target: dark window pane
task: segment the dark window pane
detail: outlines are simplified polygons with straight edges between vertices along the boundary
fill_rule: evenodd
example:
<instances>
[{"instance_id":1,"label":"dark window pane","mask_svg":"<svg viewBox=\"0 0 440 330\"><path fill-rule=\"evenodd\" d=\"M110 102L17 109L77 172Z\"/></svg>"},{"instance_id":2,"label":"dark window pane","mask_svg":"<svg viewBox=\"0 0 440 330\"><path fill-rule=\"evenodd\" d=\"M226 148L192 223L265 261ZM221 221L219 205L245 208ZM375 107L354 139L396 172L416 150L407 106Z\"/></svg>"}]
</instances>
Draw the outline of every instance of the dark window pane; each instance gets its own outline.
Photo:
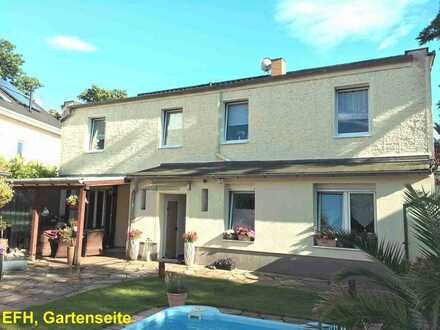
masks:
<instances>
[{"instance_id":1,"label":"dark window pane","mask_svg":"<svg viewBox=\"0 0 440 330\"><path fill-rule=\"evenodd\" d=\"M201 192L201 211L205 212L208 211L208 189L202 189Z\"/></svg>"},{"instance_id":2,"label":"dark window pane","mask_svg":"<svg viewBox=\"0 0 440 330\"><path fill-rule=\"evenodd\" d=\"M232 215L231 224L232 229L236 226L245 226L252 229L255 229L255 193L232 193L232 208L231 217Z\"/></svg>"},{"instance_id":3,"label":"dark window pane","mask_svg":"<svg viewBox=\"0 0 440 330\"><path fill-rule=\"evenodd\" d=\"M368 89L362 89L364 90L337 91L337 118L338 134L355 133L366 133L369 131L368 126Z\"/></svg>"},{"instance_id":4,"label":"dark window pane","mask_svg":"<svg viewBox=\"0 0 440 330\"><path fill-rule=\"evenodd\" d=\"M248 103L237 103L235 104L227 104L227 114L226 137L226 141L243 140L248 139Z\"/></svg>"},{"instance_id":5,"label":"dark window pane","mask_svg":"<svg viewBox=\"0 0 440 330\"><path fill-rule=\"evenodd\" d=\"M361 233L365 232L374 233L374 195L371 193L351 193L350 196L351 233Z\"/></svg>"},{"instance_id":6,"label":"dark window pane","mask_svg":"<svg viewBox=\"0 0 440 330\"><path fill-rule=\"evenodd\" d=\"M342 219L343 215L342 211L343 203L343 193L327 193L320 192L318 195L318 211L321 231L328 229L343 230L342 224L343 226Z\"/></svg>"},{"instance_id":7,"label":"dark window pane","mask_svg":"<svg viewBox=\"0 0 440 330\"><path fill-rule=\"evenodd\" d=\"M91 130L90 149L93 150L102 150L104 149L105 141L105 119L101 118L97 119L92 119L91 126Z\"/></svg>"},{"instance_id":8,"label":"dark window pane","mask_svg":"<svg viewBox=\"0 0 440 330\"><path fill-rule=\"evenodd\" d=\"M182 137L183 121L182 110L174 111L165 111L165 126L164 141L164 145L174 146L178 146L182 145Z\"/></svg>"},{"instance_id":9,"label":"dark window pane","mask_svg":"<svg viewBox=\"0 0 440 330\"><path fill-rule=\"evenodd\" d=\"M141 194L141 208L142 210L146 210L147 194L147 189L142 189Z\"/></svg>"}]
</instances>

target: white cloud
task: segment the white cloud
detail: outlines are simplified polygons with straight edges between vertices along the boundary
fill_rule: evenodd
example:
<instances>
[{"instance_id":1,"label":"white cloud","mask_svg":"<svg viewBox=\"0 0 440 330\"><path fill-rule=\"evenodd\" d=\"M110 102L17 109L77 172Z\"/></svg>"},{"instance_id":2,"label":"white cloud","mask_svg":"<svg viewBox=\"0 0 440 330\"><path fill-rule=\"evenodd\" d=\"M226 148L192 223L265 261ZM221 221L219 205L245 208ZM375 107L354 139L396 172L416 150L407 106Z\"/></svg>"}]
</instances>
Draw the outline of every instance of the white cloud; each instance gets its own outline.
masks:
<instances>
[{"instance_id":1,"label":"white cloud","mask_svg":"<svg viewBox=\"0 0 440 330\"><path fill-rule=\"evenodd\" d=\"M400 38L409 34L414 27L417 19L417 13L423 3L428 0L303 0L280 0L276 10L275 19L287 27L288 33L294 38L317 47L333 47L345 41L354 40L362 40L377 43L380 50L394 45Z\"/></svg>"},{"instance_id":2,"label":"white cloud","mask_svg":"<svg viewBox=\"0 0 440 330\"><path fill-rule=\"evenodd\" d=\"M77 37L73 36L58 35L53 37L47 38L47 42L50 46L55 48L74 51L85 52L91 52L96 50L96 46L93 45L82 40Z\"/></svg>"}]
</instances>

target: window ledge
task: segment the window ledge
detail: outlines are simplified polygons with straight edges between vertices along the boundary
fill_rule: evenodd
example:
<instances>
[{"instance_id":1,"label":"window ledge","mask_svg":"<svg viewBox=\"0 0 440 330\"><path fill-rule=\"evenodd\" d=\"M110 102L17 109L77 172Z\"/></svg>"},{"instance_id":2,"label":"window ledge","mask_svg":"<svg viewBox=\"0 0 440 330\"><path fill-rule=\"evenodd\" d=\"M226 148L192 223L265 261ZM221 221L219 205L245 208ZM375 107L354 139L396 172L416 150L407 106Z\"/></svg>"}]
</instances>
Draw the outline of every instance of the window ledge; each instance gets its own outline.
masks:
<instances>
[{"instance_id":1,"label":"window ledge","mask_svg":"<svg viewBox=\"0 0 440 330\"><path fill-rule=\"evenodd\" d=\"M338 251L342 251L359 252L363 252L363 251L357 248L353 248L335 247L330 247L314 245L313 244L312 248L317 249L329 250Z\"/></svg>"},{"instance_id":2,"label":"window ledge","mask_svg":"<svg viewBox=\"0 0 440 330\"><path fill-rule=\"evenodd\" d=\"M100 153L104 152L105 149L100 149L102 150L86 150L85 153L90 154Z\"/></svg>"},{"instance_id":3,"label":"window ledge","mask_svg":"<svg viewBox=\"0 0 440 330\"><path fill-rule=\"evenodd\" d=\"M249 143L249 140L247 139L245 140L238 140L222 141L221 144L223 145L244 144Z\"/></svg>"},{"instance_id":4,"label":"window ledge","mask_svg":"<svg viewBox=\"0 0 440 330\"><path fill-rule=\"evenodd\" d=\"M369 133L350 133L352 134L348 134L334 135L334 138L338 139L345 138L356 138L369 137L373 136Z\"/></svg>"},{"instance_id":5,"label":"window ledge","mask_svg":"<svg viewBox=\"0 0 440 330\"><path fill-rule=\"evenodd\" d=\"M184 146L180 145L162 145L157 148L159 149L176 149L181 148Z\"/></svg>"},{"instance_id":6,"label":"window ledge","mask_svg":"<svg viewBox=\"0 0 440 330\"><path fill-rule=\"evenodd\" d=\"M223 237L222 241L225 242L232 242L242 244L254 244L255 242L255 240L253 241L240 240L228 239L224 239Z\"/></svg>"}]
</instances>

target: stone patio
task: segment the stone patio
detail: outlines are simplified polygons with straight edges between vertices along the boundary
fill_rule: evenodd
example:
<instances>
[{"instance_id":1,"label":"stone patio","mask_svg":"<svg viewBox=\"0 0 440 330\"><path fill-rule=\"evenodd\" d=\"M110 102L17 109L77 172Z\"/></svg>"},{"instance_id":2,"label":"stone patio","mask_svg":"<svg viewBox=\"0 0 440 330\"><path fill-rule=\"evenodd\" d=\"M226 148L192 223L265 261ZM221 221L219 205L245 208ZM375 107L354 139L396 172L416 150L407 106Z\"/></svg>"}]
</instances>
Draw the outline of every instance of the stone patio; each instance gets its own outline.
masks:
<instances>
[{"instance_id":1,"label":"stone patio","mask_svg":"<svg viewBox=\"0 0 440 330\"><path fill-rule=\"evenodd\" d=\"M44 258L30 263L27 271L6 274L0 284L0 310L23 309L29 306L43 304L53 300L87 291L96 288L106 286L129 279L153 276L157 276L158 268L158 262L134 261L129 261L117 258L100 256L83 258L80 270L68 266L65 259ZM230 280L239 283L251 283L290 287L300 287L318 290L329 289L330 283L326 281L302 278L301 279L274 274L256 273L240 270L228 271L212 270L202 266L189 267L177 264L166 264L166 270L192 276Z\"/></svg>"}]
</instances>

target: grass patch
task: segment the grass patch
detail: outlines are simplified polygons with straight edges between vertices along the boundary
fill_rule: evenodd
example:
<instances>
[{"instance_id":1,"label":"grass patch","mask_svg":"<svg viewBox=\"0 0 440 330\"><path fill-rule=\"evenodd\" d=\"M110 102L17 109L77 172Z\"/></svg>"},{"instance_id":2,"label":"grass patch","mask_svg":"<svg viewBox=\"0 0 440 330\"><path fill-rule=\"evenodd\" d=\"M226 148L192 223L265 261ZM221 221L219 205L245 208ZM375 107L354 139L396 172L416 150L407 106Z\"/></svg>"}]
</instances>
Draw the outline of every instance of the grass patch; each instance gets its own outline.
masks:
<instances>
[{"instance_id":1,"label":"grass patch","mask_svg":"<svg viewBox=\"0 0 440 330\"><path fill-rule=\"evenodd\" d=\"M190 289L187 304L207 305L211 306L232 308L255 312L278 315L285 315L293 317L311 319L313 306L317 303L319 298L316 293L302 289L284 288L251 284L240 284L224 280L209 279L197 277L185 277L185 282ZM79 325L55 326L43 325L41 319L42 312L51 311L58 313L68 313L73 312L85 314L110 313L117 311L132 314L155 307L168 305L164 287L164 283L157 278L143 278L124 282L108 287L96 289L70 297L57 300L43 305L35 306L31 308L37 316L40 321L39 329L101 329L100 325ZM25 327L2 325L5 330L30 329Z\"/></svg>"}]
</instances>

